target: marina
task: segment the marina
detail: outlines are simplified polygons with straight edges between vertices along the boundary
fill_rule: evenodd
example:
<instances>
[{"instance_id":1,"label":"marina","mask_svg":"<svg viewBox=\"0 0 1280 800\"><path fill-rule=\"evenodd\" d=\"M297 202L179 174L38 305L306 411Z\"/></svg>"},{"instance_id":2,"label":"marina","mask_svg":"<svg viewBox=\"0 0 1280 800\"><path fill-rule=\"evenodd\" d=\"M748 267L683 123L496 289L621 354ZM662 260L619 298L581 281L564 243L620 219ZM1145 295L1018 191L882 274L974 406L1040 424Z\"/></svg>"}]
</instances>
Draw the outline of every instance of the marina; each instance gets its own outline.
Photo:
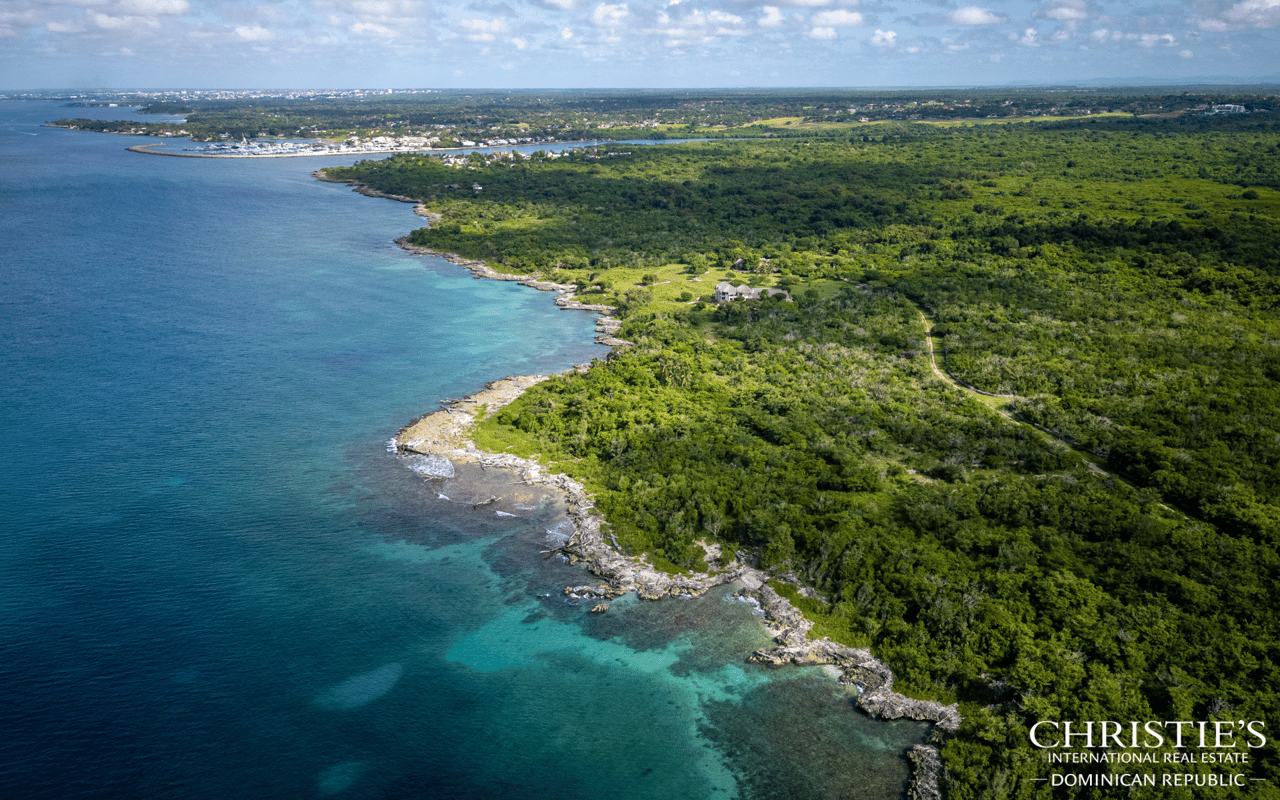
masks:
<instances>
[{"instance_id":1,"label":"marina","mask_svg":"<svg viewBox=\"0 0 1280 800\"><path fill-rule=\"evenodd\" d=\"M125 149L133 152L157 155L204 158L269 158L319 156L336 157L401 153L443 152L460 149L435 147L440 137L376 137L369 139L352 137L340 143L316 140L272 142L242 140L237 143L218 142L198 147L184 147L181 151L161 150L167 143L136 145ZM539 144L556 144L555 140L527 137L516 139L496 139L479 142L465 141L461 143L463 148L513 146Z\"/></svg>"}]
</instances>

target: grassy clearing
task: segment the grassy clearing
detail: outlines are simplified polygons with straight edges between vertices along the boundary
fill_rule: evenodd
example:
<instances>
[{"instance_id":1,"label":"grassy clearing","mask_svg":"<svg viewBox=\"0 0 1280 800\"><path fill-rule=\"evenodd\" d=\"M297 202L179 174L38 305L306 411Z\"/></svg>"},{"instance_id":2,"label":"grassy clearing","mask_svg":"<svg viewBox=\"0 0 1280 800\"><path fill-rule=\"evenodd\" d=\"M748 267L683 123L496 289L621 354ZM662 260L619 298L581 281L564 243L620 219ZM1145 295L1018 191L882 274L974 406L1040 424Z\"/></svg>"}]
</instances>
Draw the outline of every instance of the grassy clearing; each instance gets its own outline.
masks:
<instances>
[{"instance_id":1,"label":"grassy clearing","mask_svg":"<svg viewBox=\"0 0 1280 800\"><path fill-rule=\"evenodd\" d=\"M587 303L602 303L616 305L631 291L638 290L649 296L641 305L642 312L669 311L699 302L712 303L716 284L726 280L736 285L744 284L757 288L777 286L779 277L772 274L741 273L731 270L711 269L697 275L689 273L689 265L681 263L669 263L664 265L639 268L615 267L592 270L585 280L585 288L579 292L579 299ZM792 284L792 293L808 288L822 286L821 292L825 295L836 293L840 284L834 281L819 280Z\"/></svg>"},{"instance_id":2,"label":"grassy clearing","mask_svg":"<svg viewBox=\"0 0 1280 800\"><path fill-rule=\"evenodd\" d=\"M473 439L479 448L494 453L509 453L524 459L539 460L540 454L536 451L537 445L536 441L513 428L480 422L474 429Z\"/></svg>"},{"instance_id":3,"label":"grassy clearing","mask_svg":"<svg viewBox=\"0 0 1280 800\"><path fill-rule=\"evenodd\" d=\"M814 623L811 635L815 638L826 638L839 643L854 647L868 647L871 643L870 637L863 631L854 628L860 624L858 618L839 616L831 613L826 603L814 598L801 595L796 586L772 578L768 584L802 613L806 619Z\"/></svg>"}]
</instances>

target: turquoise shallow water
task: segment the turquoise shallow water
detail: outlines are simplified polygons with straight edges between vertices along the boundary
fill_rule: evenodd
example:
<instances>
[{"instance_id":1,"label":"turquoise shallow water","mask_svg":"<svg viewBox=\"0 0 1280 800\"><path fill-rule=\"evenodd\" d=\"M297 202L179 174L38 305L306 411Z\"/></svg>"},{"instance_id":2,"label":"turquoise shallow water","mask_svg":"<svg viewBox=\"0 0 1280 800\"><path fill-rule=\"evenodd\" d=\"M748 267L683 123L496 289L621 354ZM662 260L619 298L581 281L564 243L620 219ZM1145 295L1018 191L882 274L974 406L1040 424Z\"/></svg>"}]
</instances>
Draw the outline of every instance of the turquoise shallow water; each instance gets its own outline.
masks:
<instances>
[{"instance_id":1,"label":"turquoise shallow water","mask_svg":"<svg viewBox=\"0 0 1280 800\"><path fill-rule=\"evenodd\" d=\"M329 161L298 159L235 161L146 157L123 150L137 139L42 128L40 122L73 113L48 102L0 102L4 264L0 274L0 420L9 455L0 471L0 797L554 797L558 798L889 797L901 794L907 772L901 750L922 735L922 726L867 721L821 670L765 671L742 663L767 638L748 607L715 594L692 602L620 603L603 616L563 601L562 586L587 581L578 568L537 555L563 518L556 497L527 497L505 516L444 499L455 487L426 483L385 450L385 441L413 417L502 375L562 370L605 353L592 342L592 316L555 309L548 296L511 284L473 280L453 264L407 255L391 241L421 223L407 204L364 198L308 174ZM75 109L74 115L120 115L121 109Z\"/></svg>"}]
</instances>

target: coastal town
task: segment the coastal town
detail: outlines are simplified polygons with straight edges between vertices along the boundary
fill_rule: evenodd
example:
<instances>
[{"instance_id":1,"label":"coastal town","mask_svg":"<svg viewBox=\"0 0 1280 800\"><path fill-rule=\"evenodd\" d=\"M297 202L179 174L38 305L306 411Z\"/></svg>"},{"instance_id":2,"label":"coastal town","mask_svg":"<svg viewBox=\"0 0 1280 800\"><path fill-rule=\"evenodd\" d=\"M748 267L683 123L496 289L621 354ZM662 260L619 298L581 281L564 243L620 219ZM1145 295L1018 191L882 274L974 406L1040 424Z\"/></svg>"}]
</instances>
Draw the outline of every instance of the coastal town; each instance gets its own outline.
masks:
<instances>
[{"instance_id":1,"label":"coastal town","mask_svg":"<svg viewBox=\"0 0 1280 800\"><path fill-rule=\"evenodd\" d=\"M183 148L183 153L210 157L242 157L265 156L276 157L353 155L426 152L441 149L453 149L440 147L441 137L394 137L380 136L363 139L357 136L352 136L341 142L313 141L252 141L244 139L236 143L221 142L198 147ZM505 147L532 144L553 143L554 140L523 137L514 139L498 138L480 141L463 140L458 143L461 148L488 147Z\"/></svg>"},{"instance_id":2,"label":"coastal town","mask_svg":"<svg viewBox=\"0 0 1280 800\"><path fill-rule=\"evenodd\" d=\"M201 157L261 157L387 154L607 139L791 138L842 134L881 139L901 125L968 125L1020 121L1050 122L1168 117L1247 116L1271 111L1274 97L1234 92L1068 92L1052 89L963 90L919 92L793 91L777 93L746 91L727 94L694 91L642 92L621 96L592 92L550 91L528 92L354 90L326 92L191 92L75 93L61 96L69 109L123 108L137 112L126 119L95 119L96 113L82 112L46 124L67 129L189 140L180 154L174 147L144 149L140 152Z\"/></svg>"}]
</instances>

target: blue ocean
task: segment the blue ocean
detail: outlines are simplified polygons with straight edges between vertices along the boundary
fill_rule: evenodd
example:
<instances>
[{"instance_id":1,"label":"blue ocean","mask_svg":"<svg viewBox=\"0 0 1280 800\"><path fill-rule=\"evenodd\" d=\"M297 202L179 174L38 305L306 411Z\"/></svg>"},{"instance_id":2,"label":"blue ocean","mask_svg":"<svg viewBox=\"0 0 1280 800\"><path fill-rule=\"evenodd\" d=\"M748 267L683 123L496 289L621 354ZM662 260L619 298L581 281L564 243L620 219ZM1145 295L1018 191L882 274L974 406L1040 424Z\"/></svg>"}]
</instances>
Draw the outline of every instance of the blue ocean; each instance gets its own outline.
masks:
<instances>
[{"instance_id":1,"label":"blue ocean","mask_svg":"<svg viewBox=\"0 0 1280 800\"><path fill-rule=\"evenodd\" d=\"M558 310L549 295L510 283L477 280L448 261L405 253L392 240L423 224L408 204L360 196L309 173L342 160L307 158L232 160L165 158L126 152L125 147L157 140L47 128L41 123L61 117L129 118L126 108L69 108L50 100L0 101L0 410L5 450L0 476L0 798L549 798L691 800L706 798L889 798L903 796L909 772L903 751L926 733L923 723L869 721L821 668L770 670L743 663L769 637L751 608L718 590L696 600L618 601L606 615L565 600L563 587L591 580L584 570L539 553L565 524L558 497L532 494L503 513L451 497L449 484L425 480L387 449L386 442L410 420L505 375L558 372L607 354L593 342L593 315ZM514 479L494 473L495 494Z\"/></svg>"}]
</instances>

